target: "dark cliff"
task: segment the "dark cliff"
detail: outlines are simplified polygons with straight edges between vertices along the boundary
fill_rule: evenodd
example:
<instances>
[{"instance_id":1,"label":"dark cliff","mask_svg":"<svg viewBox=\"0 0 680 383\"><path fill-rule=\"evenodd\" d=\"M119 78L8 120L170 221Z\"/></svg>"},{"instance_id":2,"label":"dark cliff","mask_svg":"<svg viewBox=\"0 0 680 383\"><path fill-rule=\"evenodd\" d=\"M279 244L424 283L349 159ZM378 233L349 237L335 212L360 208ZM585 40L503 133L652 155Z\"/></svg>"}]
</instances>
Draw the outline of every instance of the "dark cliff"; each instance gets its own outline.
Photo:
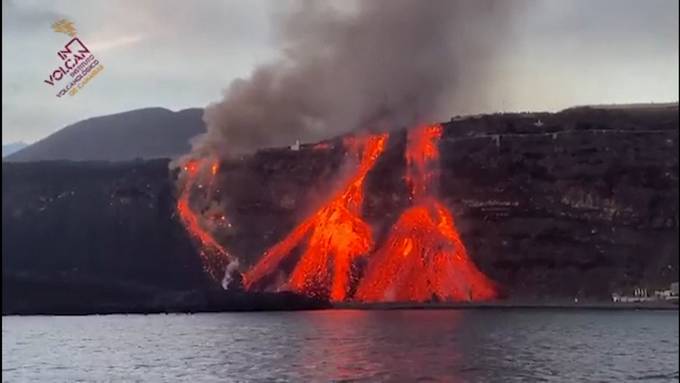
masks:
<instances>
[{"instance_id":1,"label":"dark cliff","mask_svg":"<svg viewBox=\"0 0 680 383\"><path fill-rule=\"evenodd\" d=\"M613 291L638 285L662 287L678 278L678 108L672 107L649 110L605 110L578 108L555 114L513 114L480 116L447 122L440 146L442 157L440 196L451 209L473 260L512 297L539 298L591 297L604 299ZM114 295L156 294L165 291L206 290L211 284L203 273L195 250L174 213L174 176L165 160L113 164L57 162L3 163L3 303L39 298L53 294L88 291L88 299ZM341 150L316 150L305 146L299 151L280 149L262 151L247 159L223 164L218 178L222 186L216 195L225 205L233 228L217 234L221 241L247 264L252 262L269 246L276 242L325 195L342 170ZM392 133L387 150L367 178L364 217L374 227L378 243L408 201L403 181L405 130Z\"/></svg>"},{"instance_id":2,"label":"dark cliff","mask_svg":"<svg viewBox=\"0 0 680 383\"><path fill-rule=\"evenodd\" d=\"M488 115L447 122L440 146L441 156L440 195L453 213L462 236L471 256L484 272L497 281L509 296L532 299L577 297L607 299L612 292L642 285L652 288L667 288L669 283L678 279L678 108L671 107L652 110L604 110L581 108L557 113ZM229 167L223 171L224 185L239 185L239 189L226 190L221 198L227 201L228 211L235 228L222 237L246 262L255 260L264 250L286 234L299 219L306 214L335 180L342 157L335 151L320 153L308 148L299 152L281 151L261 152L245 164ZM367 178L364 217L374 227L378 244L408 202L406 187L403 180L405 135L403 130L392 134L387 149Z\"/></svg>"},{"instance_id":3,"label":"dark cliff","mask_svg":"<svg viewBox=\"0 0 680 383\"><path fill-rule=\"evenodd\" d=\"M168 170L168 160L155 160L121 163L91 162L48 162L3 164L3 232L2 259L3 281L3 313L34 314L70 314L139 312L304 309L324 307L326 303L289 294L248 294L238 291L226 293L206 276L194 247L175 215L174 183Z\"/></svg>"}]
</instances>

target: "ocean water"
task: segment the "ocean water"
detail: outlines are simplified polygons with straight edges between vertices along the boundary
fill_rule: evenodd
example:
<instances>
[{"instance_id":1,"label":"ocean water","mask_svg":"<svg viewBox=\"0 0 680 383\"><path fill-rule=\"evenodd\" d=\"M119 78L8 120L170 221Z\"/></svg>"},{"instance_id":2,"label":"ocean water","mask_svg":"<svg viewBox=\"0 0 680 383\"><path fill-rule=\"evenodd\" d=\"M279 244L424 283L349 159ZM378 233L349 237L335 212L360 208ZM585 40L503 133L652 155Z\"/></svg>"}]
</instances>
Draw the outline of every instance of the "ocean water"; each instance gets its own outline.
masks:
<instances>
[{"instance_id":1,"label":"ocean water","mask_svg":"<svg viewBox=\"0 0 680 383\"><path fill-rule=\"evenodd\" d=\"M538 310L504 309L500 310L392 310L382 311L330 310L326 311L156 315L120 315L63 317L35 316L2 318L2 381L7 382L260 382L330 382L334 381L399 382L511 382L538 381L563 382L678 381L678 311Z\"/></svg>"}]
</instances>

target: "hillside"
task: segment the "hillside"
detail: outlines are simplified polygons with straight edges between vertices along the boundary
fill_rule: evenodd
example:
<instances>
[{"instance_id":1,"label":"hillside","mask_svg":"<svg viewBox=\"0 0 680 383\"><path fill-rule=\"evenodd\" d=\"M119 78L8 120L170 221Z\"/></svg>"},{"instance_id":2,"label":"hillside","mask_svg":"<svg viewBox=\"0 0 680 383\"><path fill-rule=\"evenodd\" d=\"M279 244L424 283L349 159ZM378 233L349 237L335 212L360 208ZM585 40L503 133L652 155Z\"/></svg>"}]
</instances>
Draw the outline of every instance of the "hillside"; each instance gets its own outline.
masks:
<instances>
[{"instance_id":1,"label":"hillside","mask_svg":"<svg viewBox=\"0 0 680 383\"><path fill-rule=\"evenodd\" d=\"M176 112L161 108L147 108L87 119L66 127L31 145L3 159L5 161L33 161L56 160L89 161L122 161L138 159L171 158L186 153L190 150L189 139L205 131L202 119L202 109L196 108L183 110Z\"/></svg>"},{"instance_id":2,"label":"hillside","mask_svg":"<svg viewBox=\"0 0 680 383\"><path fill-rule=\"evenodd\" d=\"M451 209L472 260L512 298L534 300L586 298L607 300L611 292L637 287L664 288L678 276L678 109L648 112L579 108L558 113L489 115L447 122L440 146L442 165L439 187L442 201ZM198 255L175 213L174 176L166 159L113 164L60 162L26 163L3 163L3 308L32 307L46 300L72 299L56 292L86 289L104 301L161 292L204 289L210 284L201 269ZM283 237L328 190L341 166L343 155L339 150L316 150L304 145L302 150L272 149L222 165L218 177L221 192L213 197L225 206L233 228L216 235L246 265L254 263L264 250ZM387 149L366 179L363 217L372 225L379 243L409 201L403 181L405 130L392 133ZM41 292L49 290L51 298Z\"/></svg>"}]
</instances>

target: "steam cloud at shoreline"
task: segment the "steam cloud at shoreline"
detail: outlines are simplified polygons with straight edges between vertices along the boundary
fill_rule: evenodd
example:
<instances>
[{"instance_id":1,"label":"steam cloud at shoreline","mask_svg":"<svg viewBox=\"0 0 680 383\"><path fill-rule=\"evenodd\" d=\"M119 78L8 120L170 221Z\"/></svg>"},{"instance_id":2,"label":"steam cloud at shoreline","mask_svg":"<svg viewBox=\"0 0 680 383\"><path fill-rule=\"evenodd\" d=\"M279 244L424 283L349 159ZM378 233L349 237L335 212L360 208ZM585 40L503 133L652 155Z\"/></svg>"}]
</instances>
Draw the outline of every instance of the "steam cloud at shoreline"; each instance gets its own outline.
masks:
<instances>
[{"instance_id":1,"label":"steam cloud at shoreline","mask_svg":"<svg viewBox=\"0 0 680 383\"><path fill-rule=\"evenodd\" d=\"M357 129L366 129L377 123L390 127L402 127L418 122L448 118L459 109L481 100L490 90L484 80L493 65L494 57L519 3L488 0L477 1L451 0L418 1L414 0L374 0L357 3L354 9L337 9L322 2L300 2L277 20L280 58L255 69L250 78L236 80L225 90L223 99L208 106L204 114L208 132L194 141L194 156L215 153L224 156L247 153L260 148L290 145L298 139L304 142L319 140Z\"/></svg>"}]
</instances>

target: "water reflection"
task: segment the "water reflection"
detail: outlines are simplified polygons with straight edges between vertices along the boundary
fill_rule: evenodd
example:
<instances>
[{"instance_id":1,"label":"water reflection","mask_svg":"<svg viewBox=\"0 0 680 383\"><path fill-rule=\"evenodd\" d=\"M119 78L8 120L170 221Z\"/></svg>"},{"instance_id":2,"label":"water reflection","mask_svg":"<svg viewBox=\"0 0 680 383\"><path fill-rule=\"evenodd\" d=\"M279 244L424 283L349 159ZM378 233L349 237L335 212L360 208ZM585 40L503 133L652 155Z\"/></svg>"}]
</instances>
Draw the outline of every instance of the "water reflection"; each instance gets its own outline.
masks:
<instances>
[{"instance_id":1,"label":"water reflection","mask_svg":"<svg viewBox=\"0 0 680 383\"><path fill-rule=\"evenodd\" d=\"M678 312L632 312L533 310L412 310L366 311L336 310L313 312L244 313L179 315L60 317L3 317L2 352L3 381L35 381L68 382L74 381L215 382L235 381L239 382L424 381L458 382L595 381L600 382L642 380L648 382L678 380Z\"/></svg>"},{"instance_id":2,"label":"water reflection","mask_svg":"<svg viewBox=\"0 0 680 383\"><path fill-rule=\"evenodd\" d=\"M461 359L461 354L458 348L460 312L420 311L373 311L337 310L311 313L305 319L304 327L310 330L302 346L298 374L314 380L323 380L331 377L335 380L348 381L360 380L379 381L409 378L415 380L438 380L453 381ZM437 361L436 372L429 369L433 361Z\"/></svg>"}]
</instances>

